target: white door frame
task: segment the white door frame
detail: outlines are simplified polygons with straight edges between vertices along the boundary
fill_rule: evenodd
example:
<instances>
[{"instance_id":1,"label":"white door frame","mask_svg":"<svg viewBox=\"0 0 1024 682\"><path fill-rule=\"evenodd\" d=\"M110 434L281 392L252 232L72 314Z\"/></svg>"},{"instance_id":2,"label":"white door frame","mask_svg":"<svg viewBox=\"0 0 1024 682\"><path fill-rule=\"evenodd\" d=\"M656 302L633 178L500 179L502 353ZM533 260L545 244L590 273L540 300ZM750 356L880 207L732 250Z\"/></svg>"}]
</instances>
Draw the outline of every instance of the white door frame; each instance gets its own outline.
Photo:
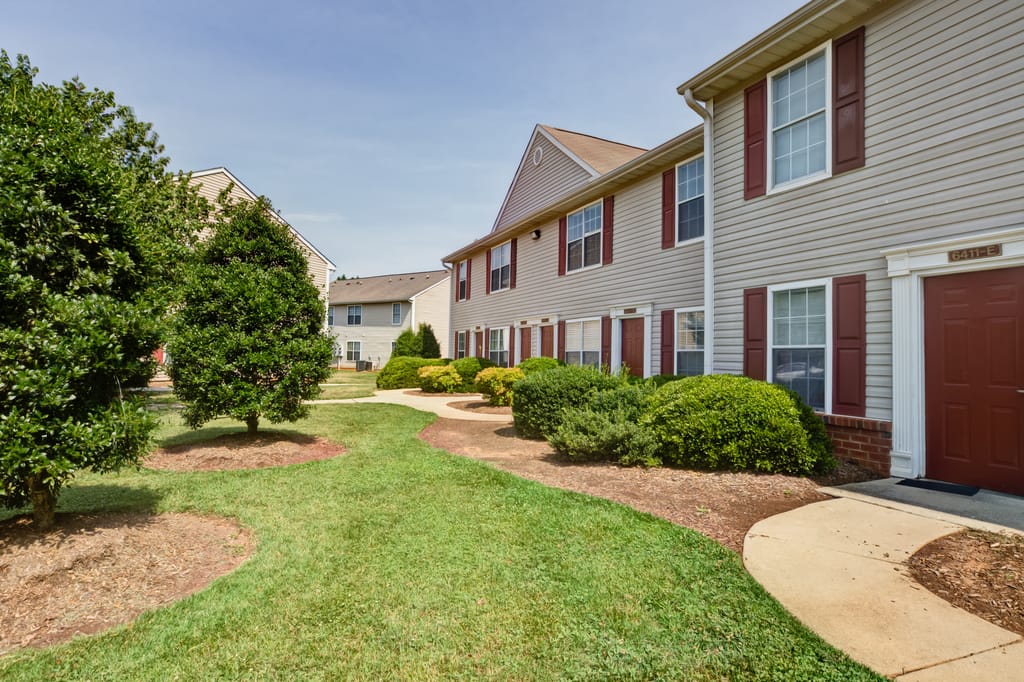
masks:
<instances>
[{"instance_id":1,"label":"white door frame","mask_svg":"<svg viewBox=\"0 0 1024 682\"><path fill-rule=\"evenodd\" d=\"M644 356L643 377L647 378L651 376L652 368L651 356L652 352L652 330L653 304L645 304L643 305L614 307L609 311L612 322L611 357L609 364L610 369L614 374L620 371L622 364L622 340L621 319L641 318L644 320Z\"/></svg>"}]
</instances>

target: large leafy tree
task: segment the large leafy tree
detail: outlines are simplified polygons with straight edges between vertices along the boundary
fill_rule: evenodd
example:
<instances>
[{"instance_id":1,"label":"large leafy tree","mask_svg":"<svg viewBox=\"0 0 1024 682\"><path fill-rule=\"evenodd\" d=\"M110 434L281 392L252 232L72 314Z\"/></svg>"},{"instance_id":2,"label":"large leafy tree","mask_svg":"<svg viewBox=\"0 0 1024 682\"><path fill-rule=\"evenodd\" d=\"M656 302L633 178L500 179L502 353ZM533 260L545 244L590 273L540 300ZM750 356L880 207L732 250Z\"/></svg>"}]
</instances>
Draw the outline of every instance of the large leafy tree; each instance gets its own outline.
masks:
<instances>
[{"instance_id":1,"label":"large leafy tree","mask_svg":"<svg viewBox=\"0 0 1024 682\"><path fill-rule=\"evenodd\" d=\"M35 522L45 530L54 524L56 500L61 487L80 469L104 472L137 462L147 449L153 421L128 389L145 385L155 368L150 354L157 348L175 273L196 227L202 222L203 204L185 182L166 173L167 161L149 124L137 121L131 109L116 103L113 93L88 89L76 79L57 86L35 82L36 71L24 55L15 62L0 50L0 478L0 505L17 508L31 501Z\"/></svg>"},{"instance_id":2,"label":"large leafy tree","mask_svg":"<svg viewBox=\"0 0 1024 682\"><path fill-rule=\"evenodd\" d=\"M319 395L319 383L327 378L333 350L332 340L323 330L325 307L307 273L307 261L285 225L273 219L270 203L265 199L231 203L222 195L221 208L211 227L211 236L197 247L196 261L187 274L168 350L172 358L170 373L178 397L186 404L182 415L193 429L219 416L229 416L246 423L250 434L256 434L261 416L273 422L294 421L309 413L303 401Z\"/></svg>"}]
</instances>

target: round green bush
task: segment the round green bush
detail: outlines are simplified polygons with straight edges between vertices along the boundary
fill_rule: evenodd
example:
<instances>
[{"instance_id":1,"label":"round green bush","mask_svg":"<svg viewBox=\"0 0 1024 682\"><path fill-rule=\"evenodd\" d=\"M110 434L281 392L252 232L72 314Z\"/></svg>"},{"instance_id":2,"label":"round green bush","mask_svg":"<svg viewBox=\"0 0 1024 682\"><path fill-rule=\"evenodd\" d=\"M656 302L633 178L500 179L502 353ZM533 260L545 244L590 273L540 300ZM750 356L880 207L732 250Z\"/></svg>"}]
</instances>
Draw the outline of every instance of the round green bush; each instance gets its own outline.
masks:
<instances>
[{"instance_id":1,"label":"round green bush","mask_svg":"<svg viewBox=\"0 0 1024 682\"><path fill-rule=\"evenodd\" d=\"M451 366L458 372L462 379L462 385L461 390L469 392L476 390L475 381L476 375L483 369L496 366L493 362L486 358L467 357L452 361Z\"/></svg>"},{"instance_id":2,"label":"round green bush","mask_svg":"<svg viewBox=\"0 0 1024 682\"><path fill-rule=\"evenodd\" d=\"M565 363L555 358L539 356L528 358L520 362L517 366L524 374L528 375L539 371L543 371L560 367L565 365Z\"/></svg>"},{"instance_id":3,"label":"round green bush","mask_svg":"<svg viewBox=\"0 0 1024 682\"><path fill-rule=\"evenodd\" d=\"M800 411L785 390L779 386L734 375L710 375L687 378L664 385L650 399L649 407L641 419L641 426L650 429L660 442L662 456L670 463L701 468L765 471L804 474L816 471L820 461L831 456L813 448L801 421Z\"/></svg>"},{"instance_id":4,"label":"round green bush","mask_svg":"<svg viewBox=\"0 0 1024 682\"><path fill-rule=\"evenodd\" d=\"M487 397L490 405L505 406L513 404L513 385L524 377L523 372L517 368L490 367L480 371L475 378L475 383L482 394Z\"/></svg>"},{"instance_id":5,"label":"round green bush","mask_svg":"<svg viewBox=\"0 0 1024 682\"><path fill-rule=\"evenodd\" d=\"M458 391L462 384L462 379L458 372L449 365L430 365L418 368L419 386L424 392L435 393L453 393Z\"/></svg>"},{"instance_id":6,"label":"round green bush","mask_svg":"<svg viewBox=\"0 0 1024 682\"><path fill-rule=\"evenodd\" d=\"M404 356L400 357L392 357L377 376L376 385L378 389L418 388L420 379L418 372L419 368L432 365L443 365L445 361L438 359L429 359Z\"/></svg>"},{"instance_id":7,"label":"round green bush","mask_svg":"<svg viewBox=\"0 0 1024 682\"><path fill-rule=\"evenodd\" d=\"M585 408L566 409L561 425L548 439L555 450L573 460L588 461L614 461L626 465L659 466L662 462L657 455L658 441L651 431L640 426L638 422L654 389L650 384L620 386L612 389L593 393Z\"/></svg>"},{"instance_id":8,"label":"round green bush","mask_svg":"<svg viewBox=\"0 0 1024 682\"><path fill-rule=\"evenodd\" d=\"M656 388L666 385L665 384L685 378L684 376L671 374L661 374L650 377L648 381Z\"/></svg>"},{"instance_id":9,"label":"round green bush","mask_svg":"<svg viewBox=\"0 0 1024 682\"><path fill-rule=\"evenodd\" d=\"M563 411L567 408L580 408L588 403L593 393L622 386L625 382L621 378L603 373L590 367L566 366L530 374L514 385L513 416L517 433L528 438L543 438L555 433L563 418Z\"/></svg>"}]
</instances>

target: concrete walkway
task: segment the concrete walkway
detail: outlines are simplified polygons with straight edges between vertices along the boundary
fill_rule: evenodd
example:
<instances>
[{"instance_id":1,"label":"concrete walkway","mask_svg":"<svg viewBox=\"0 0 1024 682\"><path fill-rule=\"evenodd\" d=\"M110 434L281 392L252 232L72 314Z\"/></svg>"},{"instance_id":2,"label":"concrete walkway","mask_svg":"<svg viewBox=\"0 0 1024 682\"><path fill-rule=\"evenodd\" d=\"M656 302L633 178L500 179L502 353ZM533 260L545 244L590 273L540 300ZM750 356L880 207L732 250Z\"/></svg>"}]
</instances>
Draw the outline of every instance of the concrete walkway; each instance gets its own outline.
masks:
<instances>
[{"instance_id":1,"label":"concrete walkway","mask_svg":"<svg viewBox=\"0 0 1024 682\"><path fill-rule=\"evenodd\" d=\"M360 398L319 400L309 402L313 404L383 403L403 405L427 412L431 412L448 419L502 423L512 423L512 416L469 411L448 406L450 403L471 400L484 400L480 394L467 395L429 394L410 393L410 389L395 389L393 390L379 390L372 396Z\"/></svg>"},{"instance_id":2,"label":"concrete walkway","mask_svg":"<svg viewBox=\"0 0 1024 682\"><path fill-rule=\"evenodd\" d=\"M763 520L751 528L745 539L743 557L747 569L784 607L828 642L879 673L907 682L978 680L1024 680L1024 639L955 607L936 596L910 578L905 562L916 550L935 539L967 527L999 529L992 524L899 503L858 496L840 498L809 505ZM841 489L822 489L829 494L843 494Z\"/></svg>"}]
</instances>

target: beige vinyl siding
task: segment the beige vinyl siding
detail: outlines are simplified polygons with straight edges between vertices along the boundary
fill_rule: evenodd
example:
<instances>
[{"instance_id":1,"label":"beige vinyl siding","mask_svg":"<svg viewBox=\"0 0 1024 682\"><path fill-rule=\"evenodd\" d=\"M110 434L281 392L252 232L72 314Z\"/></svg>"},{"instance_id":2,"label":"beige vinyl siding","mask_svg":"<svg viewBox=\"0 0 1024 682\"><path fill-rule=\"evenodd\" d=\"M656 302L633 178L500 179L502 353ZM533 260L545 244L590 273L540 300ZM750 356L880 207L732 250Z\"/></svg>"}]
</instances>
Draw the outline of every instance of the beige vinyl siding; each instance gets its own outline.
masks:
<instances>
[{"instance_id":1,"label":"beige vinyl siding","mask_svg":"<svg viewBox=\"0 0 1024 682\"><path fill-rule=\"evenodd\" d=\"M716 187L715 244L716 307L715 371L742 371L742 292L745 288L858 273L867 273L867 417L891 419L891 313L890 284L882 248L1019 226L1024 218L1024 113L1024 6L1019 2L938 0L900 3L873 17L866 25L865 84L865 167L796 189L743 201L743 116L741 91L715 101Z\"/></svg>"},{"instance_id":2,"label":"beige vinyl siding","mask_svg":"<svg viewBox=\"0 0 1024 682\"><path fill-rule=\"evenodd\" d=\"M534 137L525 155L495 226L496 230L510 224L588 182L592 179L592 175L558 148L539 131ZM534 165L533 158L535 148L542 148L542 162L538 165Z\"/></svg>"},{"instance_id":3,"label":"beige vinyl siding","mask_svg":"<svg viewBox=\"0 0 1024 682\"><path fill-rule=\"evenodd\" d=\"M652 359L652 373L660 373L660 310L703 306L703 240L698 240L673 249L661 250L661 177L658 173L616 193L613 242L613 263L558 277L558 221L541 226L541 238L533 241L528 234L519 236L517 251L517 288L486 295L486 256L484 250L473 254L471 299L453 304L452 329L459 330L516 325L523 319L547 316L568 320L608 315L612 307L653 305L652 342L647 351Z\"/></svg>"},{"instance_id":4,"label":"beige vinyl siding","mask_svg":"<svg viewBox=\"0 0 1024 682\"><path fill-rule=\"evenodd\" d=\"M430 324L439 343L442 357L452 357L449 353L450 346L449 331L449 314L451 306L452 294L448 277L413 297L414 318L413 323L416 330L421 323Z\"/></svg>"},{"instance_id":5,"label":"beige vinyl siding","mask_svg":"<svg viewBox=\"0 0 1024 682\"><path fill-rule=\"evenodd\" d=\"M329 328L329 332L336 338L336 354L342 358L341 367L353 367L354 363L345 361L346 341L361 341L361 359L372 361L376 367L380 367L390 358L392 342L396 340L403 329L410 327L411 303L404 300L402 325L392 325L392 303L362 303L362 325L346 325L348 304L335 304L335 325Z\"/></svg>"}]
</instances>

